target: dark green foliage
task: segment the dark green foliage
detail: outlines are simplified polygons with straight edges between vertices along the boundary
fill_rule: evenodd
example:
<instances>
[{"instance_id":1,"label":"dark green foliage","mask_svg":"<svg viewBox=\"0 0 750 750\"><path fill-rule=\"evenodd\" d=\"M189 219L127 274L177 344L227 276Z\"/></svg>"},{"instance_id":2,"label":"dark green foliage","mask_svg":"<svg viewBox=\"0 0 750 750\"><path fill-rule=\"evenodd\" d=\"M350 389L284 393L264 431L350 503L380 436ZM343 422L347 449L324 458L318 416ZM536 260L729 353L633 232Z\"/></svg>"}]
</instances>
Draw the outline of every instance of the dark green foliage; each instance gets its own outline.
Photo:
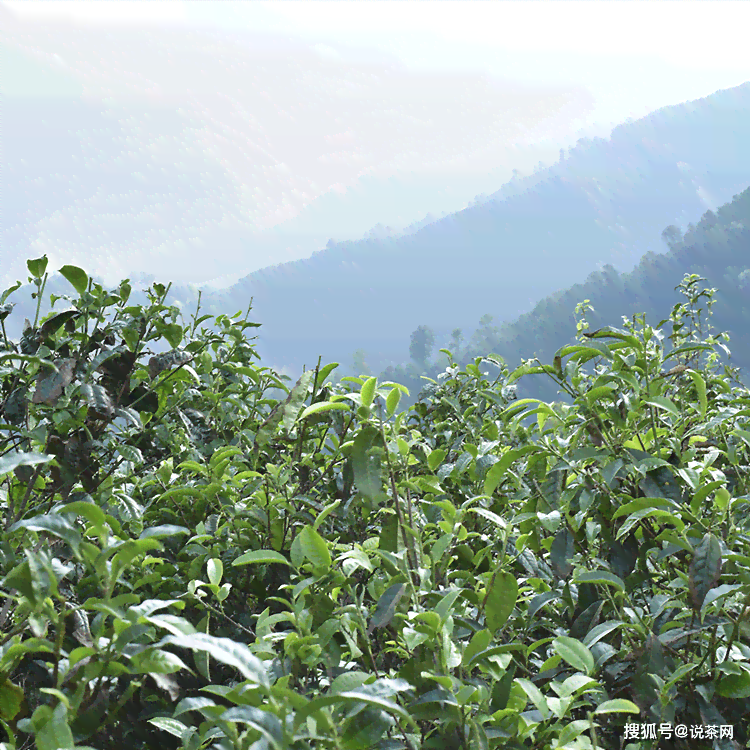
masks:
<instances>
[{"instance_id":1,"label":"dark green foliage","mask_svg":"<svg viewBox=\"0 0 750 750\"><path fill-rule=\"evenodd\" d=\"M735 735L712 744L720 750L734 750L748 743L750 550L747 477L750 466L749 393L719 361L720 341L701 329L715 294L688 275L678 287L684 299L656 329L641 315L617 328L589 329L590 301L579 304L576 342L554 350L551 365L527 361L512 371L497 357L479 358L441 374L413 407L396 414L403 385L367 376L331 381L335 363L306 371L293 384L258 363L241 314L216 316L211 331L164 304L167 288L154 284L146 307L130 304L128 283L109 293L79 269L65 268L78 294L74 314L30 323L25 339L39 344L31 355L5 336L0 344L0 495L5 521L0 532L1 593L0 720L7 748L164 748L233 750L555 748L621 750L625 723L731 726ZM516 399L515 386L529 375L544 375L565 393L568 403ZM44 292L46 258L28 264ZM669 746L684 750L705 746L689 738ZM167 349L156 353L148 346L163 339ZM486 380L484 366L499 372Z\"/></svg>"},{"instance_id":2,"label":"dark green foliage","mask_svg":"<svg viewBox=\"0 0 750 750\"><path fill-rule=\"evenodd\" d=\"M703 308L703 325L712 327L694 331L699 336L714 331L727 334L732 342L733 364L738 367L741 378L750 372L750 305L746 299L750 274L750 187L715 212L706 212L697 225L692 225L684 235L674 226L667 227L661 235L670 248L665 254L647 253L631 273L620 273L610 265L605 265L584 282L544 298L530 312L500 326L491 326L491 315L485 315L465 349L450 349L454 359L461 366L494 352L513 368L527 359L551 360L561 341L575 336L583 312L573 313L581 299L590 302L585 317L590 331L609 326L621 326L624 318L632 321L634 313L644 313L654 324L667 319L681 297L678 286L684 275L696 275L716 290L711 309ZM559 398L559 391L547 377L529 379L520 386L519 397ZM380 376L404 382L417 396L424 382L406 366L390 366ZM434 380L444 368L445 364L428 368L424 374ZM695 321L685 319L682 325L695 327ZM728 361L720 343L721 361ZM414 400L401 403L406 409Z\"/></svg>"},{"instance_id":3,"label":"dark green foliage","mask_svg":"<svg viewBox=\"0 0 750 750\"><path fill-rule=\"evenodd\" d=\"M411 334L409 351L412 361L422 367L426 367L427 363L431 356L435 340L434 332L427 326L421 325Z\"/></svg>"}]
</instances>

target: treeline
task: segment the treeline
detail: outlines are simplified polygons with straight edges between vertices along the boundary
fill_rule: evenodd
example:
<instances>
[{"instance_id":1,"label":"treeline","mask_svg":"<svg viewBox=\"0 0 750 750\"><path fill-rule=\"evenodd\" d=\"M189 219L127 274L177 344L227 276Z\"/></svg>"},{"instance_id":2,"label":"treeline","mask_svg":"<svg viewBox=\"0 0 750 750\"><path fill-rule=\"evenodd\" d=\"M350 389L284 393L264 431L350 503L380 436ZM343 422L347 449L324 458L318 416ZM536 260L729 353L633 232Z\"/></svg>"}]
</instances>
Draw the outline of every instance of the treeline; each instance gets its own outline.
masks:
<instances>
[{"instance_id":1,"label":"treeline","mask_svg":"<svg viewBox=\"0 0 750 750\"><path fill-rule=\"evenodd\" d=\"M546 297L530 312L513 321L495 325L493 315L485 314L470 339L464 344L462 331L455 328L446 347L455 362L463 366L479 357L491 354L499 355L511 369L525 360L537 358L549 364L562 343L572 341L585 312L585 323L591 331L607 326L621 327L624 310L630 314L645 313L647 322L654 327L667 318L680 299L677 287L685 274L697 274L717 289L711 313L710 323L715 332L727 332L731 338L732 364L743 372L750 368L750 195L750 187L715 212L707 210L697 225L690 224L684 234L674 225L665 228L661 237L670 250L661 254L647 252L633 272L621 273L608 264L590 275L585 282ZM436 349L434 330L423 324L412 333L408 362L386 368L378 377L408 385L414 401L428 378L435 379L450 363L449 355ZM519 397L558 398L555 385L548 377L540 376L519 385ZM366 365L366 353L359 349L352 365ZM488 363L482 368L491 373L492 365Z\"/></svg>"}]
</instances>

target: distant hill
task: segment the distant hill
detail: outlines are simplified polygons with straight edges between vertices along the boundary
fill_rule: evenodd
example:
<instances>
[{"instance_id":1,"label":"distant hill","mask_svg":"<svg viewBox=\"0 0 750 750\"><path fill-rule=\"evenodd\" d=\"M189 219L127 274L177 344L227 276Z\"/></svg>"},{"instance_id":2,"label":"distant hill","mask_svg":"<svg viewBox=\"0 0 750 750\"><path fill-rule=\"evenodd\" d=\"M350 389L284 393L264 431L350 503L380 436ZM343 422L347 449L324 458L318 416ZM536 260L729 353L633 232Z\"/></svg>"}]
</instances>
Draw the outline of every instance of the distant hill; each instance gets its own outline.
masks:
<instances>
[{"instance_id":1,"label":"distant hill","mask_svg":"<svg viewBox=\"0 0 750 750\"><path fill-rule=\"evenodd\" d=\"M258 350L266 363L293 374L318 362L338 361L348 371L354 350L363 350L373 372L408 359L410 334L420 325L429 325L437 334L438 346L445 346L454 327L473 331L481 317L489 312L497 323L513 322L550 294L570 287L606 265L618 271L629 271L648 253L663 253L662 229L671 224L685 232L689 221L725 203L750 184L750 82L695 101L661 109L641 119L615 127L609 139L583 139L555 164L528 177L516 176L493 195L460 212L439 218L430 217L392 236L389 228L373 227L372 236L358 241L332 242L308 259L271 266L249 275L228 289L203 292L203 310L214 313L244 311L253 298L252 319L263 324L258 330ZM173 287L169 299L192 314L198 297L196 288Z\"/></svg>"},{"instance_id":2,"label":"distant hill","mask_svg":"<svg viewBox=\"0 0 750 750\"><path fill-rule=\"evenodd\" d=\"M671 245L667 253L648 252L631 272L621 273L610 264L593 273L583 282L544 298L530 311L512 322L496 325L489 320L461 350L453 352L454 360L464 365L475 358L492 352L501 356L512 371L524 359L538 358L543 364L551 364L555 352L564 345L575 342L576 330L575 308L580 301L589 300L594 309L586 315L591 331L607 326L623 327L622 316L632 319L633 314L646 313L646 322L655 327L669 316L674 305L686 300L675 288L686 274L697 274L707 280L700 284L701 288L716 288L715 302L709 322L715 333L726 331L730 336L731 359L724 361L739 368L743 383L750 382L750 191L750 187L714 212L706 211L696 226L691 224L684 235L674 227L665 227L664 240ZM444 355L438 354L426 369L418 368L412 363L389 368L380 374L380 379L393 379L409 387L412 395L404 404L413 403L419 391L426 383L422 375L435 379L447 364ZM535 375L519 380L518 396L551 400L561 398L553 381L545 375ZM666 337L671 331L671 323L662 328ZM495 374L497 370L490 365L481 367Z\"/></svg>"},{"instance_id":3,"label":"distant hill","mask_svg":"<svg viewBox=\"0 0 750 750\"><path fill-rule=\"evenodd\" d=\"M315 364L320 353L325 361L351 362L351 352L364 348L374 369L408 357L409 334L424 323L445 339L453 327L474 328L482 315L489 312L499 321L509 321L530 310L538 300L555 291L566 288L607 263L622 271L630 270L647 252L662 252L661 230L672 223L684 230L690 219L722 204L750 184L750 83L691 102L660 109L644 118L615 127L609 139L583 139L556 164L529 177L513 179L485 201L427 224L411 234L334 243L304 260L272 266L249 275L230 288L203 296L206 303L217 311L245 309L253 296L253 318L264 325L259 331L259 351L265 360L297 370Z\"/></svg>"}]
</instances>

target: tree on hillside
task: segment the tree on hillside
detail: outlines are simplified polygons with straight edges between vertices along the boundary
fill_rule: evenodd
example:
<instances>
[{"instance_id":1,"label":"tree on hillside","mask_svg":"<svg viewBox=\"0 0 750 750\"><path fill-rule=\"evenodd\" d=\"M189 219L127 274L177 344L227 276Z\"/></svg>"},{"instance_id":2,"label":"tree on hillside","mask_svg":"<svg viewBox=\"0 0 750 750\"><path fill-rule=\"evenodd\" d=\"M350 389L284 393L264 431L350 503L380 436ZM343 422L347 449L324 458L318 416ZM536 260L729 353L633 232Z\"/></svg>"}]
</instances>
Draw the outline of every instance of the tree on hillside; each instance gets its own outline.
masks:
<instances>
[{"instance_id":1,"label":"tree on hillside","mask_svg":"<svg viewBox=\"0 0 750 750\"><path fill-rule=\"evenodd\" d=\"M360 348L355 351L352 356L353 370L356 375L372 375L372 372L365 360L366 354L365 350Z\"/></svg>"},{"instance_id":2,"label":"tree on hillside","mask_svg":"<svg viewBox=\"0 0 750 750\"><path fill-rule=\"evenodd\" d=\"M479 326L472 336L469 347L471 353L470 356L478 354L483 356L492 353L492 351L497 345L501 337L500 327L491 324L495 317L489 314L484 314L479 322Z\"/></svg>"},{"instance_id":3,"label":"tree on hillside","mask_svg":"<svg viewBox=\"0 0 750 750\"><path fill-rule=\"evenodd\" d=\"M432 329L425 325L421 325L411 334L411 338L409 350L411 359L418 365L425 367L430 358L435 341L435 335Z\"/></svg>"},{"instance_id":4,"label":"tree on hillside","mask_svg":"<svg viewBox=\"0 0 750 750\"><path fill-rule=\"evenodd\" d=\"M675 225L669 225L662 231L661 236L662 240L667 244L670 249L682 240L682 231Z\"/></svg>"},{"instance_id":5,"label":"tree on hillside","mask_svg":"<svg viewBox=\"0 0 750 750\"><path fill-rule=\"evenodd\" d=\"M451 338L450 343L448 347L453 355L454 359L458 359L460 347L463 340L463 331L459 328L455 328L451 333Z\"/></svg>"}]
</instances>

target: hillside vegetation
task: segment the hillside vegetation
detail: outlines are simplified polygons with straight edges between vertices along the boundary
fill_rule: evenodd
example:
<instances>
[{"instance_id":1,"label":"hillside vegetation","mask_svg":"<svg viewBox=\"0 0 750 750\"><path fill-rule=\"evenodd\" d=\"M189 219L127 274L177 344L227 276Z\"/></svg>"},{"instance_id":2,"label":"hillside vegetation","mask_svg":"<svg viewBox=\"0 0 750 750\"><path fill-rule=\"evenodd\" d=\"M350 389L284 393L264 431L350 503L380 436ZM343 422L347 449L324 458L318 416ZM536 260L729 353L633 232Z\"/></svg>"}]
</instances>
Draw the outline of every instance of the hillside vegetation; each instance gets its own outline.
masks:
<instances>
[{"instance_id":1,"label":"hillside vegetation","mask_svg":"<svg viewBox=\"0 0 750 750\"><path fill-rule=\"evenodd\" d=\"M0 535L0 716L5 750L121 747L238 750L547 748L633 750L658 747L735 749L748 746L750 675L748 488L750 394L719 361L719 338L703 336L697 301L713 295L690 276L680 285L685 296L661 329L638 315L619 329L585 330L536 370L526 366L485 380L480 360L450 369L414 407L396 414L404 386L372 377L332 382L335 362L305 371L291 387L260 362L246 332L258 326L240 314L184 318L177 307L164 305L168 288L154 283L146 306L129 304L130 283L106 290L78 267L60 269L73 290L65 308L29 321L19 342L4 336L14 290L0 296L0 497L5 515ZM539 368L569 394L571 404L515 399L513 387ZM46 288L46 257L27 262L38 306ZM641 737L641 725L659 732L657 741Z\"/></svg>"},{"instance_id":2,"label":"hillside vegetation","mask_svg":"<svg viewBox=\"0 0 750 750\"><path fill-rule=\"evenodd\" d=\"M411 333L424 324L435 330L438 347L451 347L451 330L471 332L485 313L494 316L489 325L513 322L547 296L581 282L605 263L621 272L630 271L645 255L663 250L660 232L671 224L683 229L709 208L716 209L750 184L750 82L700 99L659 109L642 118L614 127L609 138L581 139L555 163L524 177L518 174L490 196L481 196L465 209L431 221L417 222L397 237L375 231L362 240L330 243L305 260L271 265L246 276L227 289L204 292L200 305L213 316L247 309L252 300L254 315L264 322L255 344L265 363L290 375L312 368L320 358L350 367L353 353L362 348L373 374L407 360ZM17 136L48 144L46 150L27 149L28 164L15 163L16 174L44 176L52 171L77 173L82 159L73 142L59 134L79 121L84 110L59 111L53 127L43 125L43 111L32 108L14 126ZM220 231L215 240L206 235L205 272L222 277L243 264L241 246L261 239L243 235L230 238ZM173 176L184 205L204 206L204 183ZM199 301L196 289L172 284L166 302L193 311ZM151 238L137 239L142 227L127 225L116 233L136 255L153 244ZM21 221L0 251L14 261L28 255L18 231ZM64 208L69 196L46 183L37 186L45 204ZM148 306L143 280L132 277L132 301ZM7 320L9 334L20 338L25 312ZM615 308L617 316L644 308L628 298ZM127 174L118 181L117 191L130 184L142 187L139 175ZM62 295L66 281L51 275L49 290ZM101 124L100 113L86 109L85 121ZM19 191L14 204L23 207L29 198ZM271 243L282 256L281 234ZM566 320L574 309L570 304L563 312ZM83 172L83 183L91 179L90 169ZM682 276L668 282L671 291Z\"/></svg>"},{"instance_id":3,"label":"hillside vegetation","mask_svg":"<svg viewBox=\"0 0 750 750\"><path fill-rule=\"evenodd\" d=\"M295 372L314 365L318 357L348 364L353 351L364 348L374 373L404 360L411 332L423 323L432 327L443 341L455 327L469 330L487 312L498 321L513 321L546 296L580 282L605 262L623 272L631 270L647 252L662 251L661 230L672 223L684 227L704 212L707 199L715 209L750 184L750 82L697 100L659 109L642 118L615 127L609 138L582 139L554 164L526 177L517 176L494 194L404 236L333 243L306 259L274 265L251 274L230 288L203 298L208 312L246 309L252 296L255 313L264 323L257 346L264 359ZM193 310L195 302L180 294L186 305Z\"/></svg>"},{"instance_id":4,"label":"hillside vegetation","mask_svg":"<svg viewBox=\"0 0 750 750\"><path fill-rule=\"evenodd\" d=\"M706 280L715 293L712 298L711 319L704 318L707 333L711 324L717 332L727 332L732 338L732 361L743 377L750 372L750 254L750 187L714 212L706 211L697 225L690 225L684 235L674 226L667 226L660 234L670 248L665 254L647 253L631 273L621 273L609 265L590 275L586 281L544 298L528 313L511 322L494 325L492 316L485 315L470 340L461 345L461 330L454 331L453 343L448 345L454 360L463 365L492 351L513 368L527 358L550 362L561 341L573 337L585 313L586 324L592 331L608 326L621 326L623 318L632 320L633 313L643 312L655 323L666 320L681 299L679 284L684 275L696 274ZM424 376L433 379L450 363L447 355L435 351L434 345L425 359L412 355L411 363L387 368L380 377L405 383L416 396L425 383ZM558 397L559 390L547 376L533 379L520 386L519 395L551 399ZM424 326L412 333L412 340L421 341L430 336L431 327ZM705 293L695 300L696 308L707 311Z\"/></svg>"}]
</instances>

